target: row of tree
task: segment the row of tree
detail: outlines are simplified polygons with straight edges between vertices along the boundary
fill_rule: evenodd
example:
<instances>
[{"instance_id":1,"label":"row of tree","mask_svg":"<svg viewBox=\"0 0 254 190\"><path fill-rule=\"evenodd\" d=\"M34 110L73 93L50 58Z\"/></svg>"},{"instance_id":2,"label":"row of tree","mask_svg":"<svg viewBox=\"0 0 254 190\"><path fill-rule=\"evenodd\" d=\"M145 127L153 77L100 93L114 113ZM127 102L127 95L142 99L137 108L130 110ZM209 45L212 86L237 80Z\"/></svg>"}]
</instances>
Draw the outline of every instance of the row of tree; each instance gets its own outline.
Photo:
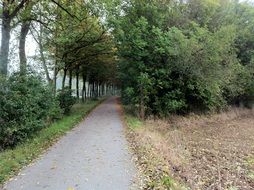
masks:
<instances>
[{"instance_id":1,"label":"row of tree","mask_svg":"<svg viewBox=\"0 0 254 190\"><path fill-rule=\"evenodd\" d=\"M9 55L10 39L12 31L16 28L20 31L18 35L19 37L19 66L21 75L27 75L28 67L25 48L26 44L27 34L32 36L39 49L39 55L37 60L41 63L47 80L50 85L55 91L57 75L63 75L62 89L65 87L66 76L69 75L69 88L72 89L72 79L75 77L77 81L77 95L80 94L79 89L79 82L82 78L83 84L83 89L82 91L83 99L86 98L86 88L91 86L90 90L94 92L97 87L111 86L116 82L115 75L116 62L115 57L116 50L111 35L103 24L97 13L92 7L90 2L85 2L81 0L74 1L66 0L17 0L13 1L9 0L2 0L1 6L2 12L1 18L2 22L2 39L0 55L0 73L6 76L8 73L8 59ZM90 94L96 96L98 93L93 92ZM31 69L36 70L36 68Z\"/></svg>"},{"instance_id":2,"label":"row of tree","mask_svg":"<svg viewBox=\"0 0 254 190\"><path fill-rule=\"evenodd\" d=\"M74 1L68 0L2 0L2 34L0 69L1 74L7 75L10 34L14 28L20 29L19 42L20 74L25 76L27 72L27 62L25 52L26 35L32 35L39 48L39 59L43 67L47 81L55 92L57 75L63 75L62 90L66 85L66 78L69 78L69 88L72 89L72 79L76 79L77 98L81 93L83 101L88 94L94 97L106 91L105 88L113 89L121 84L123 101L139 107L142 118L147 114L164 115L170 113L183 113L195 110L216 110L221 109L232 103L247 102L253 97L254 85L253 79L254 67L254 33L254 9L252 4L240 2L233 0L94 0L85 1L79 0ZM79 89L79 80L83 81L82 93Z\"/></svg>"},{"instance_id":3,"label":"row of tree","mask_svg":"<svg viewBox=\"0 0 254 190\"><path fill-rule=\"evenodd\" d=\"M93 7L90 1L76 0L0 0L1 4L1 41L2 39L0 54L0 151L9 147L12 147L25 140L43 128L48 127L50 123L58 119L62 118L63 114L69 114L76 99L73 95L72 81L76 78L76 95L78 99L82 96L83 102L88 96L94 98L108 94L116 93L116 87L117 83L116 76L116 50L112 35L99 15L98 10ZM18 50L19 58L19 73L13 73L9 70L10 46L14 42L10 40L17 32L18 40L18 47L14 47ZM36 55L33 56L32 63L28 61L25 47L30 47L26 44L28 37L33 38L33 42L37 47ZM56 93L56 86L57 78L63 79L62 84L62 89ZM83 83L82 87L78 86ZM66 81L68 77L70 81Z\"/></svg>"}]
</instances>

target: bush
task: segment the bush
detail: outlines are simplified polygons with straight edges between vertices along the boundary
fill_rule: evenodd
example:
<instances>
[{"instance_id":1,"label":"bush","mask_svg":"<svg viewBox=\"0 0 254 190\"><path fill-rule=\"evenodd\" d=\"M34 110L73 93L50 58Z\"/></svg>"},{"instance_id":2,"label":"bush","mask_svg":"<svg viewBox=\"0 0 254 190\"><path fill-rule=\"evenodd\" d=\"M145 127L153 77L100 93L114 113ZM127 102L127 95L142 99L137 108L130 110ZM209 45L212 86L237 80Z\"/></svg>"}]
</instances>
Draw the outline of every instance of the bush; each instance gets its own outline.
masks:
<instances>
[{"instance_id":1,"label":"bush","mask_svg":"<svg viewBox=\"0 0 254 190\"><path fill-rule=\"evenodd\" d=\"M66 87L62 90L60 90L57 96L57 98L60 103L60 107L64 112L64 114L69 114L71 107L75 104L76 100L72 95L72 93L71 89L68 88L70 87Z\"/></svg>"},{"instance_id":2,"label":"bush","mask_svg":"<svg viewBox=\"0 0 254 190\"><path fill-rule=\"evenodd\" d=\"M0 80L0 150L8 146L14 146L19 142L25 139L32 134L46 126L46 125L50 120L59 118L61 111L58 103L51 91L42 81L41 79L35 76L20 76L19 74L15 74L9 78Z\"/></svg>"}]
</instances>

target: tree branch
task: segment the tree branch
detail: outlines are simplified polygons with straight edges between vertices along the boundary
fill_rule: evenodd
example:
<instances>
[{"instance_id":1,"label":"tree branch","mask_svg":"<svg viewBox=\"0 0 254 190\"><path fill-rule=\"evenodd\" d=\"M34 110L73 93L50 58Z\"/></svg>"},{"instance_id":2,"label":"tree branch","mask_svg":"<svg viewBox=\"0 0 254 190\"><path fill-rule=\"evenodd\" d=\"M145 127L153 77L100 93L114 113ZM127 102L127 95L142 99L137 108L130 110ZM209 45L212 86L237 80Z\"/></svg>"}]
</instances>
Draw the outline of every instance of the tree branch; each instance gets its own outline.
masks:
<instances>
[{"instance_id":1,"label":"tree branch","mask_svg":"<svg viewBox=\"0 0 254 190\"><path fill-rule=\"evenodd\" d=\"M29 0L23 0L16 6L18 7L15 7L14 11L10 14L10 18L14 18L20 10L21 9L23 8L25 3L29 2Z\"/></svg>"},{"instance_id":2,"label":"tree branch","mask_svg":"<svg viewBox=\"0 0 254 190\"><path fill-rule=\"evenodd\" d=\"M59 3L54 0L51 0L51 1L64 11L70 16L73 18L75 18L79 21L82 21L75 15L74 15L71 13Z\"/></svg>"}]
</instances>

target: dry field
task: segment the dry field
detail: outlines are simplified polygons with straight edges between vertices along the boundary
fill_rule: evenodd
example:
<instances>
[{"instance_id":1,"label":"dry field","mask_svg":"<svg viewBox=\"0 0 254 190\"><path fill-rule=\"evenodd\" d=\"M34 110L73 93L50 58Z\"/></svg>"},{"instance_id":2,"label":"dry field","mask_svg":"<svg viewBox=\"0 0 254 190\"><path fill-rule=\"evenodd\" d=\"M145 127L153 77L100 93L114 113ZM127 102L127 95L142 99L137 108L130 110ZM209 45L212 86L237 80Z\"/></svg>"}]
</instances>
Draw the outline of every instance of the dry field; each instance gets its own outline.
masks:
<instances>
[{"instance_id":1,"label":"dry field","mask_svg":"<svg viewBox=\"0 0 254 190\"><path fill-rule=\"evenodd\" d=\"M183 189L173 181L178 181L189 189L198 190L250 190L254 189L254 111L245 109L231 109L230 111L219 114L206 116L189 115L188 117L173 116L165 120L148 120L140 127L134 127L129 134L129 138L132 145L133 149L138 156L138 161L147 175L144 189ZM166 174L171 177L165 178Z\"/></svg>"}]
</instances>

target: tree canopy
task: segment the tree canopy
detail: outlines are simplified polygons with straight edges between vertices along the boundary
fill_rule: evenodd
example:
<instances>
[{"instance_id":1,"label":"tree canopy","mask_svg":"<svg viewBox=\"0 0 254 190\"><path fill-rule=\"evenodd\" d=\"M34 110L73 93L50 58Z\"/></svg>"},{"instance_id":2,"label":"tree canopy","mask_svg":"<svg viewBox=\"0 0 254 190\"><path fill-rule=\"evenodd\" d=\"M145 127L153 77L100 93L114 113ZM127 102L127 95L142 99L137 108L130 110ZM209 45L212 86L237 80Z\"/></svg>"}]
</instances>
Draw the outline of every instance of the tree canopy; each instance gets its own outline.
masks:
<instances>
[{"instance_id":1,"label":"tree canopy","mask_svg":"<svg viewBox=\"0 0 254 190\"><path fill-rule=\"evenodd\" d=\"M185 113L189 111L200 110L216 110L224 108L228 105L248 98L252 96L253 82L253 50L252 46L253 34L253 6L247 3L240 3L235 1L205 0L190 0L185 2L169 0L165 1L157 0L132 0L123 2L121 11L112 22L120 59L120 71L119 75L122 82L122 95L125 102L134 105L139 105L142 116L144 111L148 114L164 115L170 113Z\"/></svg>"},{"instance_id":2,"label":"tree canopy","mask_svg":"<svg viewBox=\"0 0 254 190\"><path fill-rule=\"evenodd\" d=\"M184 113L197 110L220 110L231 104L248 102L253 96L253 49L254 8L251 3L228 0L188 0L184 1L174 0L92 0L86 1L50 0L25 1L2 1L2 38L0 66L2 75L7 75L10 34L14 28L20 28L19 41L20 73L25 74L27 69L25 45L27 35L32 35L39 48L39 59L45 72L48 83L55 89L56 80L58 75L63 75L62 88L65 89L67 75L69 79L68 87L72 90L72 79L76 78L76 92L78 98L80 93L79 80L83 81L82 95L84 100L87 95L96 96L108 88L114 89L117 87L121 89L123 101L139 108L143 118L146 114L165 115L172 113Z\"/></svg>"}]
</instances>

